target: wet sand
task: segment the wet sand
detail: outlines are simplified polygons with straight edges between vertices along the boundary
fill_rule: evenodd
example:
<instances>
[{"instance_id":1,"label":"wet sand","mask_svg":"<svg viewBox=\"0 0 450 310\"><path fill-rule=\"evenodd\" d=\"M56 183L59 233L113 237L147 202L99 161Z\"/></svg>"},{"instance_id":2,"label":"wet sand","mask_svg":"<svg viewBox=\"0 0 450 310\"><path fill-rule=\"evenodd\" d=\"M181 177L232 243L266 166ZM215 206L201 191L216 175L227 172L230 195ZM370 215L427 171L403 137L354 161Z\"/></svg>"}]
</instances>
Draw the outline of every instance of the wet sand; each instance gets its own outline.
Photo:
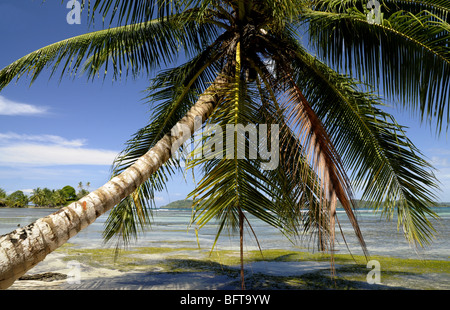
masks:
<instances>
[{"instance_id":1,"label":"wet sand","mask_svg":"<svg viewBox=\"0 0 450 310\"><path fill-rule=\"evenodd\" d=\"M205 254L200 255L192 250L179 250L150 254L128 254L116 263L105 263L105 261L96 261L96 258L86 259L86 252L77 253L72 248L70 254L60 250L52 253L42 262L25 275L29 278L17 280L8 290L236 290L240 290L239 264L230 265L207 261ZM266 290L275 289L348 289L366 290L407 289L450 289L450 277L446 269L443 274L436 273L420 274L400 272L396 276L384 277L382 272L381 284L369 284L366 280L366 275L370 270L363 267L354 268L354 263L336 264L337 286L332 284L330 266L330 261L309 261L305 260L289 261L282 261L276 260L259 260L247 262L245 266L246 274L246 286L250 289ZM55 275L54 279L51 278L51 273ZM29 279L33 274L35 279Z\"/></svg>"},{"instance_id":2,"label":"wet sand","mask_svg":"<svg viewBox=\"0 0 450 310\"><path fill-rule=\"evenodd\" d=\"M65 255L60 253L52 253L26 275L42 275L49 273L68 275L65 279L51 281L46 279L30 280L18 280L9 289L14 290L110 290L114 289L137 290L197 290L210 289L217 290L221 289L230 290L239 289L238 282L238 266L230 267L236 270L236 276L221 274L215 271L190 271L188 267L186 270L168 271L156 266L149 270L127 271L122 271L109 268L95 267L85 264L74 263L70 264L63 259ZM301 275L310 272L329 269L330 265L328 262L254 262L245 266L250 273L284 276ZM165 255L152 255L152 259L156 264L169 257ZM146 263L151 265L150 260Z\"/></svg>"}]
</instances>

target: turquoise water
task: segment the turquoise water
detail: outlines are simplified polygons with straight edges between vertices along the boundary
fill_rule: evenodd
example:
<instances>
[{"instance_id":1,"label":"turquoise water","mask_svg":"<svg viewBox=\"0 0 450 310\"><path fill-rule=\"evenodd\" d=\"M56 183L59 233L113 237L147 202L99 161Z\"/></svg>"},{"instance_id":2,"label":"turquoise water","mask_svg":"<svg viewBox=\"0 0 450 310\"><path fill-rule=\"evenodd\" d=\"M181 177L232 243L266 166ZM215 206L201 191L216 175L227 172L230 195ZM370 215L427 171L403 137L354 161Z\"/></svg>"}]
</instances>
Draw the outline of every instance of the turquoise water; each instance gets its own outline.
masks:
<instances>
[{"instance_id":1,"label":"turquoise water","mask_svg":"<svg viewBox=\"0 0 450 310\"><path fill-rule=\"evenodd\" d=\"M369 210L359 210L357 214L359 223L370 254L407 258L413 258L450 260L450 207L434 208L441 219L435 225L437 232L436 238L430 246L418 251L411 247L398 230L396 220L389 222L380 219L380 217ZM197 240L194 227L188 227L191 214L190 210L180 210L172 211L162 209L154 212L154 222L150 229L140 236L136 243L131 244L137 246L186 247L195 247L199 244L202 248L210 249L214 241L217 228L213 223L207 225L200 230ZM308 236L293 244L277 230L257 220L251 220L252 225L262 249L293 249L297 247L314 249ZM55 212L55 209L6 209L0 209L0 235L10 232L18 227L18 225L25 226L39 218ZM108 215L103 215L95 222L68 241L80 247L93 248L115 246L114 242L105 245L102 238L102 232ZM347 242L350 250L353 254L363 254L353 233L353 229L346 218L344 211L338 211L338 216ZM237 237L224 232L220 238L217 245L218 249L238 249L239 242ZM258 249L257 244L250 231L245 236L245 245L248 250ZM348 250L341 237L337 231L338 241L337 248L340 253L347 254Z\"/></svg>"}]
</instances>

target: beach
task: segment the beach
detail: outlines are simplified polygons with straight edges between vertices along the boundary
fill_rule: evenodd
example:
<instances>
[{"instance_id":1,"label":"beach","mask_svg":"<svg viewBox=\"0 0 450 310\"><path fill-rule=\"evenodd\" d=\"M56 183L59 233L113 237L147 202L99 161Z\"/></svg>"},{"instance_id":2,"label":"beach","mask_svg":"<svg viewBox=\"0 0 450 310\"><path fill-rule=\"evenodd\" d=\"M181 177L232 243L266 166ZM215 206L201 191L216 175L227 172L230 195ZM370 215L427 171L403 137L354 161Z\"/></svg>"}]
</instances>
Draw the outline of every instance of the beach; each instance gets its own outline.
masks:
<instances>
[{"instance_id":1,"label":"beach","mask_svg":"<svg viewBox=\"0 0 450 310\"><path fill-rule=\"evenodd\" d=\"M223 235L212 252L211 250L217 228L212 223L196 235L193 227L188 227L190 211L174 211L162 210L155 213L152 227L127 248L120 250L116 257L115 244L105 244L101 236L106 218L102 216L97 221L64 244L12 285L8 290L203 290L240 290L240 267L238 243L235 236ZM383 224L370 213L360 215L360 222L371 256L367 259L362 255L356 240L351 238L350 227L341 219L342 229L346 235L347 245L338 240L333 277L329 254L318 252L302 243L293 243L277 231L255 221L253 225L261 249L249 233L245 240L245 289L256 290L320 290L327 289L352 290L450 290L450 256L448 236L448 210L444 210L441 231L441 238L420 254L415 251L399 236L393 234L392 227L396 223ZM0 219L0 233L5 233L12 227L28 223L55 210L11 210L3 210ZM366 265L369 258L379 264L380 281L373 284L369 278L373 271L373 267Z\"/></svg>"},{"instance_id":2,"label":"beach","mask_svg":"<svg viewBox=\"0 0 450 310\"><path fill-rule=\"evenodd\" d=\"M11 290L240 290L238 252L229 250L209 255L209 251L202 251L194 249L186 249L176 250L172 249L144 248L124 251L115 258L113 249L95 250L78 249L71 244L50 254L47 258L9 288ZM253 290L343 289L372 290L437 290L450 290L450 262L440 261L426 262L419 260L409 260L410 266L406 266L404 259L378 258L382 267L380 283L370 284L366 279L370 271L359 256L359 263L353 261L346 255L337 255L334 278L331 273L329 256L321 254L313 254L301 251L263 251L264 258L254 251L246 254L245 274L246 288ZM30 275L37 275L34 279L30 279Z\"/></svg>"}]
</instances>

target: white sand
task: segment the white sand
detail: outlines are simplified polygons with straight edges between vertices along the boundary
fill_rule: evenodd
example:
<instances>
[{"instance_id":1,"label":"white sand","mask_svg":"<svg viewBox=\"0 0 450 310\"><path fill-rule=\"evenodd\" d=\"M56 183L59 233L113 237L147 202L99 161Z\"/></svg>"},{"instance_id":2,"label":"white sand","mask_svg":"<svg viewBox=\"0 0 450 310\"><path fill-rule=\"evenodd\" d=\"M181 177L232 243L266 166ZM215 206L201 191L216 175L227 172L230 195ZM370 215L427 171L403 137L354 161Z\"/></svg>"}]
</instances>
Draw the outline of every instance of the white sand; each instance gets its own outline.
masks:
<instances>
[{"instance_id":1,"label":"white sand","mask_svg":"<svg viewBox=\"0 0 450 310\"><path fill-rule=\"evenodd\" d=\"M66 262L64 253L58 252L51 253L46 259L27 273L29 275L48 273L58 273L69 276L65 279L48 282L40 280L18 280L8 289L13 290L239 290L239 266L232 266L236 271L233 275L229 276L216 270L206 271L198 271L168 272L159 263L167 259L178 259L182 253L182 258L200 259L195 254L184 251L175 251L177 252L154 254L133 254L133 257L143 259L143 265L126 272L104 267L93 267L87 264L81 264L76 261ZM281 261L257 261L245 264L245 270L248 275L289 276L296 276L321 271L325 274L330 271L330 262L300 261L287 262ZM381 287L372 286L363 282L359 282L360 288L368 289L405 288L420 289L425 288L450 289L450 278L445 278L447 274L419 274L415 275L407 275L391 279L386 283L383 277Z\"/></svg>"},{"instance_id":2,"label":"white sand","mask_svg":"<svg viewBox=\"0 0 450 310\"><path fill-rule=\"evenodd\" d=\"M106 290L114 289L135 290L185 290L236 289L236 279L213 272L183 272L175 273L159 271L156 267L151 271L137 271L123 272L107 268L94 267L76 262L72 266L63 260L64 254L58 253L51 253L45 260L29 271L27 275L40 274L50 272L68 275L67 279L48 282L37 280L18 280L8 289L13 290ZM286 275L298 275L323 269L331 268L328 262L267 262L263 261L250 263L245 266L247 272L281 276ZM164 259L165 255L153 254L145 255L147 259L157 261Z\"/></svg>"}]
</instances>

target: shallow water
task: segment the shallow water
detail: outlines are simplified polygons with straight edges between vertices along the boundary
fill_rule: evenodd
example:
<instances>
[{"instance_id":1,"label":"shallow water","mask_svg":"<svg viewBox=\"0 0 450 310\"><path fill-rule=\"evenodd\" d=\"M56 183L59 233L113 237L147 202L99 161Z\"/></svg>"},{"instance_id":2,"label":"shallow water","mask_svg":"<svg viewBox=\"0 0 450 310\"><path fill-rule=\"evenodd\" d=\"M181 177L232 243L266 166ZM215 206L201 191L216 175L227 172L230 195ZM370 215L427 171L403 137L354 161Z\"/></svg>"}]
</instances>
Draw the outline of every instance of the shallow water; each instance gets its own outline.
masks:
<instances>
[{"instance_id":1,"label":"shallow water","mask_svg":"<svg viewBox=\"0 0 450 310\"><path fill-rule=\"evenodd\" d=\"M379 255L406 258L450 260L450 208L445 207L441 208L432 208L440 217L439 221L431 220L436 230L435 237L430 245L422 248L416 248L408 243L405 238L402 231L398 231L396 218L390 221L380 219L380 215L375 214L370 210L362 210L358 212L358 220L361 230L369 251L370 255ZM346 237L352 251L359 252L354 254L362 254L356 239L351 232L352 228L348 221L343 213L342 219L344 230L349 237ZM345 247L341 247L345 253Z\"/></svg>"},{"instance_id":2,"label":"shallow water","mask_svg":"<svg viewBox=\"0 0 450 310\"><path fill-rule=\"evenodd\" d=\"M389 223L380 219L380 217L369 210L358 210L358 220L370 254L406 258L436 259L450 261L450 207L433 209L440 217L440 221L436 223L437 237L429 247L416 251L404 238L402 233L397 231L397 224L395 219ZM199 230L198 240L195 233L195 227L189 227L191 212L187 210L162 210L154 211L154 221L150 229L141 235L133 245L138 246L185 247L195 247L199 244L203 248L210 249L213 244L217 228L212 222ZM252 226L262 249L294 249L294 246L311 248L315 245L311 243L308 237L293 244L277 230L257 220L251 220ZM1 208L0 213L0 235L11 232L19 226L25 226L40 218L56 211L55 209L43 209L39 208L15 209ZM104 245L102 234L107 215L103 215L95 222L68 241L80 247L93 248L115 246L114 242ZM353 230L347 219L344 211L339 210L338 215L345 238L352 254L362 254L361 249L354 235ZM217 244L217 249L238 249L240 240L235 236L229 236L224 231ZM258 245L250 230L245 237L246 250L258 249ZM339 253L346 254L350 252L337 231L338 241L337 249Z\"/></svg>"}]
</instances>

